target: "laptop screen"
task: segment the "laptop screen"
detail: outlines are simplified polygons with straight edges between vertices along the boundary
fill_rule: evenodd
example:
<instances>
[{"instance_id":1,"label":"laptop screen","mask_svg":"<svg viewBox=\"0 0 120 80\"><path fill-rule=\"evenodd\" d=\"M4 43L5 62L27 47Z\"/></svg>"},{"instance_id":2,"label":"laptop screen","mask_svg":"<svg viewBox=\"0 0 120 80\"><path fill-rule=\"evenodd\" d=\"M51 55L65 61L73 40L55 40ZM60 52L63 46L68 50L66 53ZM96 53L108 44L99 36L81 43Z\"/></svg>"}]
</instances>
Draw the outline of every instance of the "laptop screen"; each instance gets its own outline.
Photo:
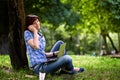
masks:
<instances>
[{"instance_id":1,"label":"laptop screen","mask_svg":"<svg viewBox=\"0 0 120 80\"><path fill-rule=\"evenodd\" d=\"M64 55L64 51L66 46L66 43L64 43L60 45L59 50L58 57L60 57Z\"/></svg>"}]
</instances>

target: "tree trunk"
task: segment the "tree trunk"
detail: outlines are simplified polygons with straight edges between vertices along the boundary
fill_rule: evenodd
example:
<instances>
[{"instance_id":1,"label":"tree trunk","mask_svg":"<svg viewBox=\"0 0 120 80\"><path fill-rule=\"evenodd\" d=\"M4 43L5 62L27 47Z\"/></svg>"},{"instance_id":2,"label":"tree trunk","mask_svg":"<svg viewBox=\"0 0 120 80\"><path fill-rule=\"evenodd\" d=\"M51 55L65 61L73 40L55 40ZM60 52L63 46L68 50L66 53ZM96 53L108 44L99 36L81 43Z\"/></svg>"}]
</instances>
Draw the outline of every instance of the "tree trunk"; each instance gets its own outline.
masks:
<instances>
[{"instance_id":1,"label":"tree trunk","mask_svg":"<svg viewBox=\"0 0 120 80\"><path fill-rule=\"evenodd\" d=\"M7 8L8 4L8 0L0 0L0 55L3 54L8 54L9 53L8 50L8 30L9 32L8 23L8 6Z\"/></svg>"},{"instance_id":2,"label":"tree trunk","mask_svg":"<svg viewBox=\"0 0 120 80\"><path fill-rule=\"evenodd\" d=\"M107 36L108 37L110 41L112 46L116 53L118 53L118 51L113 42L113 41L109 35L108 33Z\"/></svg>"},{"instance_id":3,"label":"tree trunk","mask_svg":"<svg viewBox=\"0 0 120 80\"><path fill-rule=\"evenodd\" d=\"M83 48L84 46L83 54L86 54L87 48L87 34L85 33L84 37L83 41L84 39L84 45Z\"/></svg>"},{"instance_id":4,"label":"tree trunk","mask_svg":"<svg viewBox=\"0 0 120 80\"><path fill-rule=\"evenodd\" d=\"M120 51L120 33L118 31L118 39L119 49L119 53Z\"/></svg>"},{"instance_id":5,"label":"tree trunk","mask_svg":"<svg viewBox=\"0 0 120 80\"><path fill-rule=\"evenodd\" d=\"M24 7L23 0L9 0L8 5L9 13L8 11L9 19L9 37L8 35L9 41L9 51L11 62L12 65L14 69L18 70L21 69L28 68L28 63L26 53L25 45L23 37L23 33L24 29L23 31L24 23L25 22L24 19L25 18Z\"/></svg>"},{"instance_id":6,"label":"tree trunk","mask_svg":"<svg viewBox=\"0 0 120 80\"><path fill-rule=\"evenodd\" d=\"M108 47L106 38L106 34L102 34L103 38L106 51L107 54L110 54L109 48Z\"/></svg>"}]
</instances>

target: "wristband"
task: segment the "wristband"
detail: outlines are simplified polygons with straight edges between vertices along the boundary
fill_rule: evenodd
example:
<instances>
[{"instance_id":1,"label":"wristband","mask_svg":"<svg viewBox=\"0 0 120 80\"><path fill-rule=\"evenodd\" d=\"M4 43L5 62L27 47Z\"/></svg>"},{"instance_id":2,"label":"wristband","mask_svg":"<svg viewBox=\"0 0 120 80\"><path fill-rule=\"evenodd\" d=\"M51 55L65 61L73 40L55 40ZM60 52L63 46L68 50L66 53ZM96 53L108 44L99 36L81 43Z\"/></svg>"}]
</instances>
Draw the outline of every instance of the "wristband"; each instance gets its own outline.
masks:
<instances>
[{"instance_id":1,"label":"wristband","mask_svg":"<svg viewBox=\"0 0 120 80\"><path fill-rule=\"evenodd\" d=\"M54 52L53 51L53 56L56 56Z\"/></svg>"}]
</instances>

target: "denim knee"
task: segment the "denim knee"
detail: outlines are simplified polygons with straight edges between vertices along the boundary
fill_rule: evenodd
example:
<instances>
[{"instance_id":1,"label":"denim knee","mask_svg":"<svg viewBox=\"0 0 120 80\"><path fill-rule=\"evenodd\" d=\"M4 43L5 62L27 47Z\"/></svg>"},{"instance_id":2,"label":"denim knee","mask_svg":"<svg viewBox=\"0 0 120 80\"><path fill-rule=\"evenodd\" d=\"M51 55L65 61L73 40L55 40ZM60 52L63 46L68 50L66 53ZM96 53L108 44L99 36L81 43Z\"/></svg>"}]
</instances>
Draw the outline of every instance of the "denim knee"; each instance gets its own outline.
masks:
<instances>
[{"instance_id":1,"label":"denim knee","mask_svg":"<svg viewBox=\"0 0 120 80\"><path fill-rule=\"evenodd\" d=\"M72 62L72 58L68 55L64 55L63 58L63 59L66 63L71 62Z\"/></svg>"},{"instance_id":2,"label":"denim knee","mask_svg":"<svg viewBox=\"0 0 120 80\"><path fill-rule=\"evenodd\" d=\"M64 66L65 69L68 70L73 71L73 69L72 58L68 55L64 55L63 57L63 61L65 65Z\"/></svg>"},{"instance_id":3,"label":"denim knee","mask_svg":"<svg viewBox=\"0 0 120 80\"><path fill-rule=\"evenodd\" d=\"M63 44L64 42L62 40L58 40L57 43Z\"/></svg>"}]
</instances>

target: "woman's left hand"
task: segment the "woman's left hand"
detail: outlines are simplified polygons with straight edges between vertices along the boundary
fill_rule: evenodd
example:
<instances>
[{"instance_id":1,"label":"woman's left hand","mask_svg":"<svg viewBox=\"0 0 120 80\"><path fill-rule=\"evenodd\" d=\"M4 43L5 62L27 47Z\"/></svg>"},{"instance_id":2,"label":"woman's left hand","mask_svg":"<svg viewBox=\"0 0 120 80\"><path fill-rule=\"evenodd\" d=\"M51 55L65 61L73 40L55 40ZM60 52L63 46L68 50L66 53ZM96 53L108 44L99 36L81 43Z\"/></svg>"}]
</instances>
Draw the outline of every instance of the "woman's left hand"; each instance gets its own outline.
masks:
<instances>
[{"instance_id":1,"label":"woman's left hand","mask_svg":"<svg viewBox=\"0 0 120 80\"><path fill-rule=\"evenodd\" d=\"M55 56L57 56L59 52L60 51L57 51L53 52Z\"/></svg>"}]
</instances>

